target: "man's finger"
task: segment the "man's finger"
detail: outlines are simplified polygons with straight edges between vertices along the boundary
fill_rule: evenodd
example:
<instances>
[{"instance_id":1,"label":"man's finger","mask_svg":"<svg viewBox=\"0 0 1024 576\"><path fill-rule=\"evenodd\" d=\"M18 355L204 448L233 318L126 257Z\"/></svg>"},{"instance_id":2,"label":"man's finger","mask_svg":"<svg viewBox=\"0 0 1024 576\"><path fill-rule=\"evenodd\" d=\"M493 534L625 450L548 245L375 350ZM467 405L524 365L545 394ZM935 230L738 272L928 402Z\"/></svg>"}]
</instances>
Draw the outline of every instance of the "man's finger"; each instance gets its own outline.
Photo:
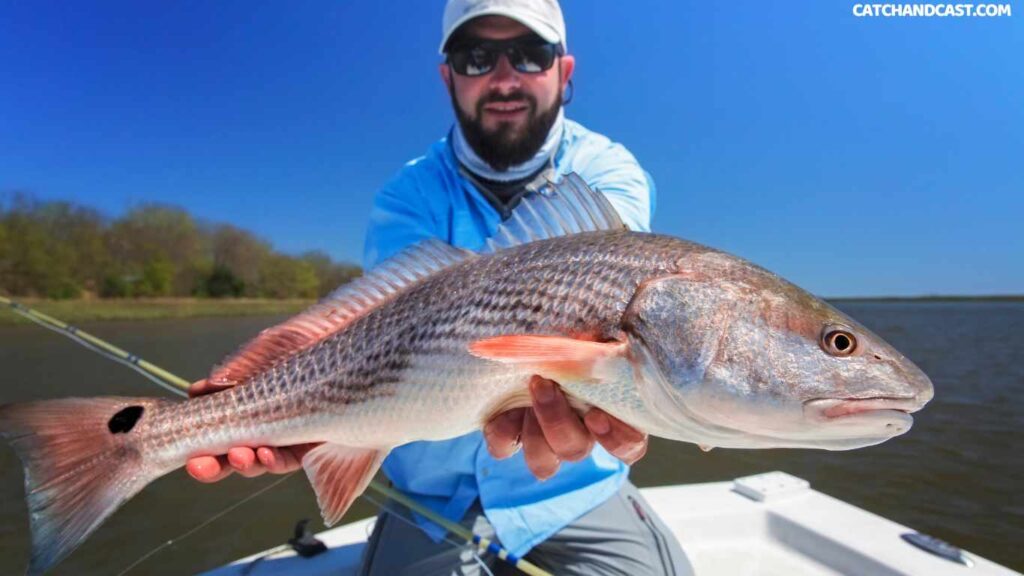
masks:
<instances>
[{"instance_id":1,"label":"man's finger","mask_svg":"<svg viewBox=\"0 0 1024 576\"><path fill-rule=\"evenodd\" d=\"M261 475L266 471L263 465L257 459L256 453L252 448L244 447L233 447L228 450L227 457L228 462L237 472L246 477L253 477Z\"/></svg>"},{"instance_id":2,"label":"man's finger","mask_svg":"<svg viewBox=\"0 0 1024 576\"><path fill-rule=\"evenodd\" d=\"M556 473L560 465L559 459L548 444L538 421L533 411L526 410L524 417L522 440L525 462L532 473L540 480L546 480Z\"/></svg>"},{"instance_id":3,"label":"man's finger","mask_svg":"<svg viewBox=\"0 0 1024 576\"><path fill-rule=\"evenodd\" d=\"M483 433L490 454L497 459L507 458L518 452L521 447L521 437L523 426L523 420L526 409L522 408L509 410L494 417L484 426Z\"/></svg>"},{"instance_id":4,"label":"man's finger","mask_svg":"<svg viewBox=\"0 0 1024 576\"><path fill-rule=\"evenodd\" d=\"M568 461L577 461L586 457L593 448L593 439L575 411L570 406L564 394L553 381L538 377L534 377L529 384L533 401L534 412L549 446L560 459Z\"/></svg>"},{"instance_id":5,"label":"man's finger","mask_svg":"<svg viewBox=\"0 0 1024 576\"><path fill-rule=\"evenodd\" d=\"M593 408L585 415L584 421L588 429L593 433L597 440L607 451L627 464L633 464L645 455L648 443L647 435L637 430L599 409Z\"/></svg>"},{"instance_id":6,"label":"man's finger","mask_svg":"<svg viewBox=\"0 0 1024 576\"><path fill-rule=\"evenodd\" d=\"M298 464L287 448L269 447L259 447L256 451L256 456L259 463L268 471L272 473L279 474L288 472L298 467Z\"/></svg>"},{"instance_id":7,"label":"man's finger","mask_svg":"<svg viewBox=\"0 0 1024 576\"><path fill-rule=\"evenodd\" d=\"M304 444L295 446L281 447L261 447L256 450L256 455L258 460L269 472L277 474L287 473L301 468L301 461L303 456L309 451L316 447L319 444Z\"/></svg>"},{"instance_id":8,"label":"man's finger","mask_svg":"<svg viewBox=\"0 0 1024 576\"><path fill-rule=\"evenodd\" d=\"M234 470L227 462L226 457L204 456L189 459L186 465L186 470L188 474L198 481L206 483L210 483L219 481L232 474Z\"/></svg>"}]
</instances>

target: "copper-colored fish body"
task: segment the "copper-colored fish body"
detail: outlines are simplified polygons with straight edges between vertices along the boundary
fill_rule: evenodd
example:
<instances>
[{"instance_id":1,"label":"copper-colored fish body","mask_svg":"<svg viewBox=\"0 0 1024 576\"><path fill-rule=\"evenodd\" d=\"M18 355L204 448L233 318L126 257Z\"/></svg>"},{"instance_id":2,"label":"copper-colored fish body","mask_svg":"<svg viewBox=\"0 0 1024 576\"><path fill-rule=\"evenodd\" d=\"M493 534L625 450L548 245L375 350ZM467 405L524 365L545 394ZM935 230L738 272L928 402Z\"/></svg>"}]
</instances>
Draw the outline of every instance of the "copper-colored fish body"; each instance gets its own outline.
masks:
<instances>
[{"instance_id":1,"label":"copper-colored fish body","mask_svg":"<svg viewBox=\"0 0 1024 576\"><path fill-rule=\"evenodd\" d=\"M555 188L525 199L483 254L467 253L434 240L412 248L288 322L265 331L210 375L225 391L181 402L140 398L71 399L0 406L0 433L9 438L24 463L33 534L31 573L42 572L68 554L118 506L153 480L199 455L224 453L229 447L322 443L302 459L327 523L338 521L393 447L416 440L442 440L476 430L494 413L528 403L527 382L534 373L557 380L581 411L595 405L645 432L710 447L808 447L846 449L877 443L910 429L910 413L931 399L931 383L911 362L850 318L775 275L734 256L676 238L626 231L606 200L571 175Z\"/></svg>"}]
</instances>

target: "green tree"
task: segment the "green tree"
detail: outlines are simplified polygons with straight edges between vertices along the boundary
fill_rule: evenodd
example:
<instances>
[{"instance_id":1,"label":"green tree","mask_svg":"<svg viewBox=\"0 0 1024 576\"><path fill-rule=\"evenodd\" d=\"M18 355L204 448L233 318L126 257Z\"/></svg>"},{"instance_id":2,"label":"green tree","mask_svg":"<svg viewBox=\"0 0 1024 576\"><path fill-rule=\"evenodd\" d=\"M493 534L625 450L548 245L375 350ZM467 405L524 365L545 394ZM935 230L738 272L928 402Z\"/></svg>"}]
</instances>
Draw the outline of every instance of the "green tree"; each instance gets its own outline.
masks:
<instances>
[{"instance_id":1,"label":"green tree","mask_svg":"<svg viewBox=\"0 0 1024 576\"><path fill-rule=\"evenodd\" d=\"M205 295L216 298L231 297L238 297L243 295L245 288L245 282L240 279L229 269L223 266L215 266L209 277L206 279Z\"/></svg>"},{"instance_id":2,"label":"green tree","mask_svg":"<svg viewBox=\"0 0 1024 576\"><path fill-rule=\"evenodd\" d=\"M270 245L249 232L230 225L216 225L210 233L210 242L214 269L221 268L227 271L242 283L242 291L239 296L259 296L262 292L261 280L262 272L273 251Z\"/></svg>"},{"instance_id":3,"label":"green tree","mask_svg":"<svg viewBox=\"0 0 1024 576\"><path fill-rule=\"evenodd\" d=\"M58 275L65 288L56 287L58 291L77 293L79 289L96 290L109 259L105 244L105 220L97 211L68 202L56 201L37 204L34 211L48 238L52 264L60 267Z\"/></svg>"},{"instance_id":4,"label":"green tree","mask_svg":"<svg viewBox=\"0 0 1024 576\"><path fill-rule=\"evenodd\" d=\"M131 279L122 274L113 272L104 277L99 289L99 295L104 298L121 298L133 296L133 284Z\"/></svg>"},{"instance_id":5,"label":"green tree","mask_svg":"<svg viewBox=\"0 0 1024 576\"><path fill-rule=\"evenodd\" d=\"M107 297L207 295L217 297L249 296L313 298L327 293L362 273L357 266L332 261L328 255L318 250L294 257L274 252L270 244L238 226L217 223L200 225L184 209L156 204L142 204L112 222L95 210L67 201L40 201L27 194L17 193L0 198L0 290L9 294L69 298L87 291Z\"/></svg>"},{"instance_id":6,"label":"green tree","mask_svg":"<svg viewBox=\"0 0 1024 576\"><path fill-rule=\"evenodd\" d=\"M321 251L312 251L302 254L301 259L312 267L319 281L319 296L324 296L338 287L360 276L363 272L359 266L343 263L336 263L325 253Z\"/></svg>"},{"instance_id":7,"label":"green tree","mask_svg":"<svg viewBox=\"0 0 1024 576\"><path fill-rule=\"evenodd\" d=\"M8 232L8 227L6 223L6 219L0 214L0 293L7 292L7 287L6 280L9 274L7 269L10 259L10 251L11 247Z\"/></svg>"},{"instance_id":8,"label":"green tree","mask_svg":"<svg viewBox=\"0 0 1024 576\"><path fill-rule=\"evenodd\" d=\"M76 265L77 253L75 243L68 233L78 221L91 217L92 213L75 210L66 203L40 203L23 194L16 194L3 209L0 219L3 225L5 237L0 264L0 282L7 291L14 295L44 296L54 298L72 298L80 293L84 279Z\"/></svg>"},{"instance_id":9,"label":"green tree","mask_svg":"<svg viewBox=\"0 0 1024 576\"><path fill-rule=\"evenodd\" d=\"M143 264L141 277L134 288L133 295L143 297L171 296L175 274L175 266L166 257L154 257Z\"/></svg>"},{"instance_id":10,"label":"green tree","mask_svg":"<svg viewBox=\"0 0 1024 576\"><path fill-rule=\"evenodd\" d=\"M158 204L146 204L135 208L113 224L108 235L108 246L112 257L119 263L121 274L140 277L140 291L146 295L164 291L163 282L165 274L170 274L170 280L166 295L184 296L191 295L201 287L211 268L208 258L203 249L205 243L199 228L193 218L182 209Z\"/></svg>"},{"instance_id":11,"label":"green tree","mask_svg":"<svg viewBox=\"0 0 1024 576\"><path fill-rule=\"evenodd\" d=\"M262 296L273 298L315 298L319 292L319 281L313 268L309 263L286 255L276 254L270 256L264 264L261 276L261 284Z\"/></svg>"}]
</instances>

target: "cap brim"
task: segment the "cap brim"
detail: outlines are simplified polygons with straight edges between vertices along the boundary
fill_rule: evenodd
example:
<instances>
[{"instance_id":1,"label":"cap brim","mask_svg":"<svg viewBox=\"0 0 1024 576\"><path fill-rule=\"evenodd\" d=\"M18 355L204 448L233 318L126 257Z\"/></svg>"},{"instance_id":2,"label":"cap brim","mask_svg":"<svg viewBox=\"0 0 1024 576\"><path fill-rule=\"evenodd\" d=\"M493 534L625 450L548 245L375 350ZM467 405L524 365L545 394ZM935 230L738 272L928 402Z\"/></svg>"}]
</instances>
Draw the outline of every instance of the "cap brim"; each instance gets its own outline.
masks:
<instances>
[{"instance_id":1,"label":"cap brim","mask_svg":"<svg viewBox=\"0 0 1024 576\"><path fill-rule=\"evenodd\" d=\"M513 13L509 9L493 8L470 14L467 15L457 20L448 33L443 38L439 47L439 54L445 55L445 47L452 34L468 21L479 17L492 15L503 16L514 20L522 24L546 41L552 43L562 43L562 39L559 36L557 30L539 19L534 19Z\"/></svg>"}]
</instances>

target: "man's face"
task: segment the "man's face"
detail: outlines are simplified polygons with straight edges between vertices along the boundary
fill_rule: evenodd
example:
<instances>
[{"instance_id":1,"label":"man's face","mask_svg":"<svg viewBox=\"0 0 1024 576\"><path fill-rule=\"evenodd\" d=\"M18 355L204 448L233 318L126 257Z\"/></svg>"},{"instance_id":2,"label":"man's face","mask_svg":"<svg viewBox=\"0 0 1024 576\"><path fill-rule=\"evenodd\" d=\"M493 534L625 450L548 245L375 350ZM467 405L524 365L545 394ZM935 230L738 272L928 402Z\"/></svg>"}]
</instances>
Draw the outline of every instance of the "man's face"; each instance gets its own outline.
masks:
<instances>
[{"instance_id":1,"label":"man's face","mask_svg":"<svg viewBox=\"0 0 1024 576\"><path fill-rule=\"evenodd\" d=\"M440 65L440 73L448 88L456 115L466 139L478 155L499 171L524 162L533 156L543 143L560 110L564 88L574 69L574 59L570 56L563 56L548 70L535 73L519 73L511 65L505 55L499 58L494 70L481 76L463 76L456 73L446 64ZM470 21L459 30L459 39L505 40L533 35L531 30L517 21L502 16L484 16Z\"/></svg>"}]
</instances>

